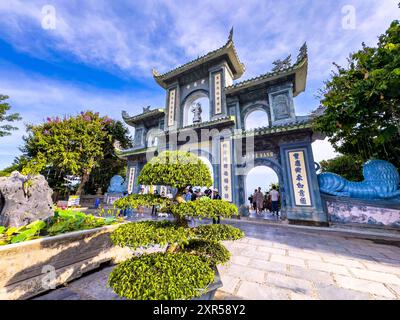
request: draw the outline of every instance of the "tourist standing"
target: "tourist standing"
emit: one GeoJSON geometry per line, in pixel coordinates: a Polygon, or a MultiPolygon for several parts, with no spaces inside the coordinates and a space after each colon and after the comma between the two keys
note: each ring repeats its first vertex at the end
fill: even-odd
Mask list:
{"type": "Polygon", "coordinates": [[[256,203],[257,215],[261,213],[263,209],[263,205],[264,199],[263,193],[261,191],[261,187],[258,187],[258,189],[256,193],[256,203]]]}
{"type": "Polygon", "coordinates": [[[251,194],[248,198],[248,199],[250,203],[250,209],[253,205],[253,195],[251,194]]]}
{"type": "MultiPolygon", "coordinates": [[[[154,215],[152,214],[156,215],[157,213],[157,206],[153,205],[152,207],[152,211],[151,215],[154,215]]],[[[158,191],[157,190],[156,188],[154,191],[154,195],[159,195],[158,191]]]]}
{"type": "MultiPolygon", "coordinates": [[[[220,195],[219,194],[218,189],[214,189],[213,192],[213,194],[212,199],[215,200],[220,200],[222,199],[220,195]]],[[[213,224],[220,224],[220,216],[217,216],[217,220],[216,218],[213,218],[213,224]]]]}
{"type": "Polygon", "coordinates": [[[171,189],[168,189],[166,197],[172,200],[173,199],[173,195],[171,189]]]}
{"type": "MultiPolygon", "coordinates": [[[[139,217],[139,213],[143,218],[144,216],[144,206],[138,206],[138,214],[137,212],[136,217],[139,217]]],[[[144,186],[142,186],[140,191],[139,194],[142,195],[146,194],[146,192],[144,186]]]]}
{"type": "Polygon", "coordinates": [[[184,199],[186,202],[191,201],[192,196],[192,192],[191,194],[190,190],[188,186],[184,191],[184,199]]]}
{"type": "Polygon", "coordinates": [[[275,214],[276,212],[276,216],[279,217],[279,201],[280,195],[278,191],[275,189],[277,189],[276,186],[273,186],[271,192],[270,190],[271,201],[272,209],[272,213],[275,214]]]}
{"type": "Polygon", "coordinates": [[[256,211],[257,207],[256,198],[257,200],[257,189],[255,189],[253,194],[252,197],[252,202],[253,210],[256,211]]]}

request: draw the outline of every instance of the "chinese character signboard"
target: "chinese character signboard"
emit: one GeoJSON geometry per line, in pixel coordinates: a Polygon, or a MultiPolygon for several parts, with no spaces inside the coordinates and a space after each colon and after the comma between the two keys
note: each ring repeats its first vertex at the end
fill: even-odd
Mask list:
{"type": "Polygon", "coordinates": [[[294,151],[288,153],[289,157],[292,182],[293,186],[295,205],[298,206],[311,206],[311,200],[308,183],[307,169],[305,164],[304,151],[294,151]]]}
{"type": "Polygon", "coordinates": [[[168,117],[168,126],[172,126],[174,124],[175,110],[176,93],[176,89],[172,89],[169,93],[169,98],[168,117]]]}
{"type": "Polygon", "coordinates": [[[231,176],[231,141],[227,140],[229,141],[221,141],[221,146],[220,144],[221,150],[221,186],[222,190],[220,191],[221,197],[222,199],[227,201],[232,202],[231,176]]]}
{"type": "Polygon", "coordinates": [[[129,171],[128,184],[127,188],[128,194],[131,194],[133,192],[133,188],[135,179],[135,167],[131,167],[129,171]]]}

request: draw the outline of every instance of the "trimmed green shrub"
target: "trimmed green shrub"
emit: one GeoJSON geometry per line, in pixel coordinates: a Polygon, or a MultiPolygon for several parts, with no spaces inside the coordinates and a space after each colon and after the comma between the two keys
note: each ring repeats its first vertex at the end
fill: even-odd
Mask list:
{"type": "Polygon", "coordinates": [[[147,300],[166,300],[189,299],[203,294],[205,289],[214,279],[214,272],[207,262],[203,261],[200,257],[186,253],[154,253],[132,258],[121,263],[111,272],[108,285],[120,296],[128,299],[147,300]]]}
{"type": "Polygon", "coordinates": [[[175,218],[174,222],[165,221],[161,222],[151,221],[129,223],[121,226],[112,232],[111,241],[116,245],[129,247],[134,249],[145,248],[156,245],[167,245],[166,253],[144,254],[124,262],[114,269],[109,278],[109,284],[118,295],[131,299],[187,299],[202,295],[207,285],[213,281],[217,265],[228,261],[231,253],[218,241],[223,240],[234,240],[243,237],[243,233],[239,229],[225,225],[202,226],[190,229],[186,217],[210,218],[227,217],[239,214],[237,208],[234,204],[221,200],[212,200],[207,197],[202,197],[195,201],[185,202],[182,193],[186,186],[210,186],[212,182],[210,173],[206,165],[196,156],[190,153],[177,151],[167,151],[154,158],[144,166],[138,178],[139,184],[152,185],[168,185],[178,189],[174,199],[163,198],[157,195],[131,195],[114,202],[116,208],[125,209],[156,205],[161,207],[160,211],[172,213],[175,218]]]}
{"type": "Polygon", "coordinates": [[[161,207],[161,210],[169,211],[169,207],[172,203],[170,199],[153,194],[143,194],[145,195],[137,194],[133,194],[119,199],[114,202],[114,207],[121,209],[135,209],[141,206],[146,206],[148,207],[153,205],[161,207]]]}
{"type": "Polygon", "coordinates": [[[150,221],[134,222],[122,225],[112,232],[111,237],[111,241],[116,245],[123,247],[129,247],[135,249],[142,247],[145,248],[159,244],[162,246],[171,243],[177,243],[182,244],[187,243],[190,233],[190,229],[176,226],[173,222],[166,221],[150,221]]]}
{"type": "Polygon", "coordinates": [[[244,233],[238,228],[234,227],[230,225],[222,224],[211,224],[207,225],[201,225],[193,229],[192,231],[195,237],[203,240],[216,241],[237,240],[244,237],[244,233]]]}
{"type": "Polygon", "coordinates": [[[201,200],[185,202],[176,205],[171,208],[171,211],[174,216],[184,217],[187,216],[191,217],[208,218],[216,218],[217,216],[226,217],[230,217],[238,214],[238,208],[233,204],[223,200],[210,200],[201,200]]]}
{"type": "Polygon", "coordinates": [[[229,261],[231,255],[229,251],[221,244],[219,242],[202,240],[200,239],[191,239],[188,244],[184,245],[183,250],[184,251],[191,254],[197,255],[202,258],[209,263],[211,267],[215,268],[219,264],[223,264],[229,261]]]}
{"type": "Polygon", "coordinates": [[[198,157],[192,153],[181,151],[165,151],[160,153],[157,157],[152,158],[149,162],[145,164],[138,178],[138,183],[146,185],[166,185],[183,190],[187,185],[196,186],[200,185],[208,187],[212,185],[212,180],[210,172],[206,164],[198,157]]]}

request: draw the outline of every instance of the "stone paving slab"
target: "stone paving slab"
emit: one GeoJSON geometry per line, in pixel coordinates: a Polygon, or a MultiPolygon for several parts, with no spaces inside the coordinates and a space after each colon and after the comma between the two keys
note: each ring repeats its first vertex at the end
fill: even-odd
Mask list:
{"type": "MultiPolygon", "coordinates": [[[[277,227],[273,225],[238,222],[228,222],[239,227],[245,232],[246,237],[238,241],[226,241],[225,245],[232,254],[232,259],[226,265],[218,267],[224,285],[216,294],[216,299],[264,299],[273,300],[277,299],[306,300],[324,299],[335,300],[393,299],[400,300],[400,250],[398,243],[388,244],[376,243],[372,240],[362,239],[315,231],[309,232],[305,229],[277,227]]],[[[70,300],[75,299],[103,299],[112,300],[120,298],[106,287],[108,275],[112,268],[111,266],[70,283],[67,287],[58,289],[36,299],[70,300]]]]}

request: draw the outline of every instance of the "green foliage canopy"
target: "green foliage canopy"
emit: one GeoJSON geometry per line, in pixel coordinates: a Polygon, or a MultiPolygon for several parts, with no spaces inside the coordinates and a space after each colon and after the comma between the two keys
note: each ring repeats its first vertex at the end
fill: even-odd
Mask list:
{"type": "Polygon", "coordinates": [[[186,216],[190,217],[207,218],[217,218],[218,216],[225,217],[229,217],[233,216],[238,215],[238,211],[237,206],[233,204],[223,200],[213,200],[206,198],[209,200],[199,200],[180,203],[176,205],[171,207],[171,211],[174,216],[182,218],[186,216]]]}
{"type": "Polygon", "coordinates": [[[202,289],[207,287],[214,279],[214,270],[204,261],[200,257],[182,252],[180,253],[154,253],[138,257],[134,257],[119,264],[111,273],[109,279],[109,285],[119,296],[135,300],[167,300],[190,299],[205,293],[202,289]]]}
{"type": "Polygon", "coordinates": [[[113,231],[110,238],[114,245],[117,245],[123,247],[128,247],[133,249],[142,248],[147,248],[158,244],[162,246],[175,242],[181,244],[187,243],[190,235],[190,229],[177,226],[171,222],[167,221],[145,221],[141,222],[130,223],[122,225],[113,231]]]}
{"type": "MultiPolygon", "coordinates": [[[[9,111],[11,107],[9,103],[5,102],[9,97],[5,95],[0,95],[0,124],[3,122],[12,122],[21,120],[21,118],[18,113],[7,114],[7,111],[9,111]]],[[[0,125],[0,137],[1,137],[12,134],[9,132],[15,130],[19,129],[15,127],[14,127],[9,124],[2,124],[4,125],[0,125]]]]}
{"type": "Polygon", "coordinates": [[[365,161],[371,158],[380,158],[388,161],[400,168],[400,38],[400,21],[393,21],[387,31],[379,37],[378,47],[368,47],[363,44],[362,49],[350,55],[347,68],[336,65],[337,70],[327,82],[321,92],[323,96],[321,102],[326,109],[323,115],[315,119],[314,129],[326,134],[337,151],[343,154],[357,157],[365,161]]]}
{"type": "Polygon", "coordinates": [[[321,172],[330,172],[338,174],[350,181],[362,181],[364,178],[362,174],[362,169],[363,161],[355,156],[342,155],[329,160],[324,160],[320,162],[321,172]]]}
{"type": "Polygon", "coordinates": [[[231,255],[229,251],[219,242],[203,240],[199,239],[191,239],[189,243],[183,246],[183,251],[201,257],[205,262],[209,263],[211,267],[215,268],[218,264],[224,264],[229,261],[231,255]]]}
{"type": "Polygon", "coordinates": [[[28,125],[27,129],[29,136],[25,138],[25,143],[24,150],[29,160],[28,164],[24,166],[24,173],[37,173],[43,171],[53,171],[61,182],[66,175],[73,175],[81,177],[81,183],[76,193],[80,194],[88,180],[90,175],[94,169],[100,166],[106,155],[110,153],[114,139],[111,133],[114,123],[109,117],[102,117],[97,113],[86,111],[74,117],[54,118],[47,118],[47,122],[39,125],[28,125]]]}
{"type": "Polygon", "coordinates": [[[167,185],[182,190],[188,186],[206,186],[208,187],[212,185],[212,180],[211,175],[207,166],[200,158],[189,152],[177,151],[165,151],[160,153],[157,157],[152,158],[149,162],[145,164],[138,178],[138,183],[146,185],[167,185]]]}

